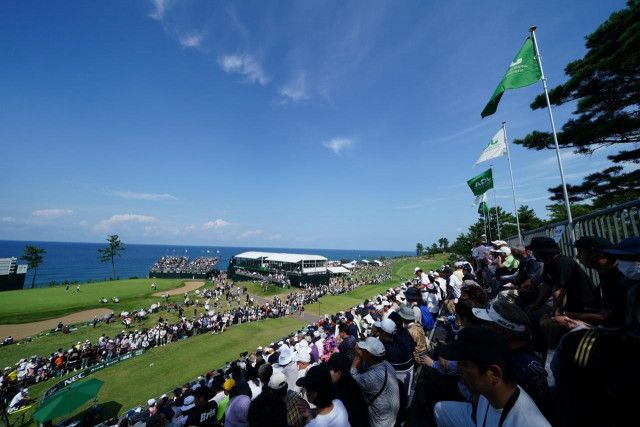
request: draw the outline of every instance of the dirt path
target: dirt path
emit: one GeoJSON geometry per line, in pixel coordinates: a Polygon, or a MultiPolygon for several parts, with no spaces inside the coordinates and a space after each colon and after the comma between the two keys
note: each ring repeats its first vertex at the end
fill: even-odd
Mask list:
{"type": "Polygon", "coordinates": [[[86,310],[74,313],[58,318],[35,322],[20,324],[4,324],[0,325],[0,337],[5,337],[10,335],[15,339],[20,339],[40,333],[40,332],[56,328],[59,322],[61,322],[66,325],[80,322],[93,320],[96,317],[101,317],[110,314],[113,310],[101,308],[86,310]]]}
{"type": "Polygon", "coordinates": [[[206,283],[203,281],[186,281],[184,286],[167,291],[157,292],[152,295],[155,297],[161,297],[167,294],[171,296],[184,294],[184,292],[190,292],[203,286],[206,283]]]}

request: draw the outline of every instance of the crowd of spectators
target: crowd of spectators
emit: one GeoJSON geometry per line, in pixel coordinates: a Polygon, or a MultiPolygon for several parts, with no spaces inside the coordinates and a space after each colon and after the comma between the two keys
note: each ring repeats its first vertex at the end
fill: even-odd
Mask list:
{"type": "MultiPolygon", "coordinates": [[[[503,426],[626,426],[633,418],[633,392],[640,378],[637,362],[640,358],[640,237],[627,238],[615,245],[600,237],[586,236],[576,242],[577,259],[563,254],[554,239],[534,237],[527,247],[510,247],[503,241],[479,241],[470,258],[427,272],[416,266],[414,280],[398,284],[344,312],[327,315],[278,341],[242,354],[240,358],[125,413],[118,425],[227,426],[503,426]],[[586,270],[591,269],[599,279],[595,284],[586,270]]],[[[304,289],[282,301],[277,298],[257,310],[264,313],[266,306],[295,311],[296,305],[312,299],[323,289],[304,289]]]]}
{"type": "Polygon", "coordinates": [[[553,239],[534,238],[528,247],[509,247],[504,241],[479,242],[469,260],[463,260],[426,273],[417,267],[415,280],[397,286],[353,308],[324,318],[270,345],[245,354],[222,369],[211,371],[158,399],[150,399],[146,409],[132,409],[121,422],[171,423],[175,425],[276,426],[598,426],[626,425],[632,416],[632,392],[640,376],[636,364],[640,356],[640,237],[623,240],[616,247],[602,238],[586,237],[576,241],[577,259],[563,255],[553,239]],[[600,281],[594,285],[584,269],[594,269],[600,281]],[[207,422],[197,422],[205,413],[207,422]]]}
{"type": "Polygon", "coordinates": [[[206,274],[210,273],[218,262],[218,258],[214,257],[199,257],[189,263],[189,257],[185,256],[163,256],[155,262],[150,271],[150,274],[157,273],[161,273],[166,274],[170,273],[177,274],[206,274]]]}
{"type": "MultiPolygon", "coordinates": [[[[20,360],[13,366],[5,367],[0,378],[0,396],[12,396],[21,390],[33,384],[89,367],[141,349],[145,350],[157,346],[162,346],[203,333],[222,333],[227,328],[232,325],[260,320],[287,316],[300,311],[305,304],[313,303],[324,295],[337,295],[353,289],[354,285],[336,284],[297,290],[281,298],[277,296],[263,304],[257,304],[247,291],[236,286],[223,274],[214,279],[213,287],[196,290],[190,294],[185,292],[183,304],[167,303],[155,303],[148,307],[129,312],[122,312],[118,317],[110,316],[106,319],[94,319],[93,328],[100,320],[109,323],[118,319],[125,329],[113,336],[102,335],[94,343],[88,340],[79,342],[67,349],[60,348],[46,356],[35,355],[20,360]],[[171,322],[161,316],[154,326],[134,329],[137,323],[141,323],[149,314],[162,311],[177,314],[179,321],[171,322]]],[[[69,326],[60,323],[55,331],[70,333],[69,326]]]]}

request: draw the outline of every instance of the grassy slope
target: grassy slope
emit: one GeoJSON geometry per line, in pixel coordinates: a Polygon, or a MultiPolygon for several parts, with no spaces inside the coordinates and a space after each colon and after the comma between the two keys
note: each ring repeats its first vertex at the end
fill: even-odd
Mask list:
{"type": "MultiPolygon", "coordinates": [[[[119,411],[111,415],[116,415],[124,410],[139,404],[149,397],[156,396],[188,381],[207,371],[221,367],[227,361],[234,360],[240,353],[274,341],[300,328],[305,323],[295,316],[287,318],[271,319],[263,321],[235,326],[220,336],[200,335],[165,347],[155,348],[143,355],[97,373],[92,376],[106,381],[99,395],[100,402],[118,402],[114,407],[119,411]]],[[[392,279],[381,284],[361,287],[347,294],[322,298],[321,309],[322,313],[334,313],[360,303],[366,298],[371,297],[413,276],[415,267],[419,265],[426,270],[440,266],[444,258],[437,258],[433,260],[408,258],[395,261],[392,270],[392,279]]],[[[31,395],[38,397],[47,389],[53,385],[56,381],[50,381],[30,387],[31,395]]],[[[316,304],[308,309],[315,312],[316,304]]],[[[86,406],[75,412],[84,410],[86,406]]]]}
{"type": "Polygon", "coordinates": [[[150,284],[155,281],[157,285],[157,292],[175,288],[183,285],[184,280],[166,279],[132,279],[112,282],[99,282],[81,285],[81,291],[77,293],[74,285],[68,291],[62,286],[1,292],[0,297],[0,323],[4,324],[19,323],[25,323],[53,318],[78,311],[95,308],[110,308],[117,312],[139,308],[149,305],[161,298],[151,296],[154,292],[151,288],[150,284]],[[102,297],[110,299],[115,296],[119,297],[121,304],[112,303],[100,304],[98,300],[102,297]]]}

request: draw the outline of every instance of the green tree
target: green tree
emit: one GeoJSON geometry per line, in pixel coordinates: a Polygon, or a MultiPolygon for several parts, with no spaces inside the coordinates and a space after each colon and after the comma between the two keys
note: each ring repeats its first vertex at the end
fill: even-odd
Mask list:
{"type": "Polygon", "coordinates": [[[422,255],[424,251],[424,247],[422,243],[418,242],[416,245],[416,256],[420,256],[422,255]]]}
{"type": "Polygon", "coordinates": [[[125,249],[124,245],[119,239],[119,235],[111,235],[107,237],[108,246],[105,248],[98,249],[98,259],[102,262],[111,262],[112,270],[112,280],[116,280],[115,259],[116,256],[121,256],[121,254],[125,249]]]}
{"type": "Polygon", "coordinates": [[[41,248],[30,245],[27,245],[24,250],[23,254],[19,259],[26,261],[28,266],[28,269],[33,270],[33,275],[31,288],[35,288],[35,281],[38,267],[39,267],[43,260],[43,254],[45,254],[46,250],[41,248]]]}
{"type": "Polygon", "coordinates": [[[460,256],[469,256],[473,247],[475,246],[475,241],[479,240],[479,236],[474,237],[471,233],[460,233],[457,237],[453,244],[449,248],[451,252],[460,256]]]}
{"type": "Polygon", "coordinates": [[[544,225],[545,221],[537,216],[534,210],[527,205],[521,205],[518,209],[518,214],[522,233],[523,232],[535,229],[540,227],[544,225]]]}
{"type": "MultiPolygon", "coordinates": [[[[582,202],[592,200],[594,206],[601,208],[640,198],[640,169],[636,166],[640,161],[640,149],[637,145],[640,141],[640,0],[628,0],[626,8],[614,13],[592,33],[586,37],[587,52],[585,56],[568,64],[565,69],[568,80],[550,91],[550,100],[555,105],[576,105],[571,118],[565,123],[558,135],[558,144],[564,148],[573,148],[576,153],[589,154],[600,148],[614,146],[620,150],[607,158],[615,164],[603,170],[586,176],[581,184],[567,186],[572,202],[582,202]]],[[[513,141],[527,148],[539,150],[554,148],[552,136],[549,132],[534,131],[521,140],[513,141]]],[[[542,94],[537,96],[531,105],[532,109],[546,108],[546,99],[542,94]]],[[[561,186],[548,189],[553,193],[552,200],[562,201],[561,186]]]]}
{"type": "Polygon", "coordinates": [[[430,248],[429,250],[429,254],[436,254],[440,252],[438,245],[435,243],[433,243],[430,248]]]}
{"type": "MultiPolygon", "coordinates": [[[[548,212],[549,216],[549,222],[552,223],[562,221],[567,219],[566,209],[564,203],[559,203],[557,204],[547,205],[546,208],[548,212]]],[[[571,208],[573,219],[592,212],[596,210],[593,206],[586,204],[572,203],[571,208]]]]}
{"type": "Polygon", "coordinates": [[[442,238],[438,239],[438,245],[441,251],[446,251],[449,243],[447,238],[445,237],[440,237],[442,238]]]}

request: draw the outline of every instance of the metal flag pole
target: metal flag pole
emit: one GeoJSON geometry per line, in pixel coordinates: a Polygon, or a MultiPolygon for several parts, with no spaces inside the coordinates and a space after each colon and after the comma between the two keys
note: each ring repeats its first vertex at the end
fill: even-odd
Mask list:
{"type": "Polygon", "coordinates": [[[557,158],[560,174],[563,192],[565,206],[568,218],[568,224],[570,243],[575,243],[575,234],[573,225],[573,221],[566,184],[564,174],[563,165],[558,142],[556,129],[551,107],[546,79],[544,73],[535,33],[536,29],[536,26],[532,26],[529,30],[532,38],[535,54],[541,74],[541,79],[542,81],[550,119],[557,158]]]}
{"type": "MultiPolygon", "coordinates": [[[[501,233],[499,220],[499,216],[496,191],[494,184],[493,188],[494,198],[494,207],[496,218],[497,231],[498,239],[499,241],[501,238],[501,233]]],[[[491,163],[490,168],[492,171],[492,165],[491,163]]],[[[492,172],[492,177],[493,175],[493,170],[492,172]]]]}
{"type": "Polygon", "coordinates": [[[510,155],[509,146],[506,130],[506,122],[502,122],[502,127],[504,135],[505,140],[505,144],[508,160],[509,168],[511,179],[512,191],[513,199],[516,221],[518,237],[519,244],[522,245],[522,235],[520,226],[518,210],[516,201],[515,184],[512,168],[512,164],[510,155]]]}

